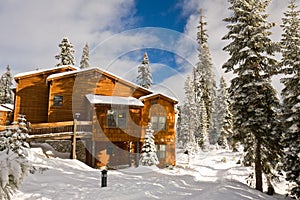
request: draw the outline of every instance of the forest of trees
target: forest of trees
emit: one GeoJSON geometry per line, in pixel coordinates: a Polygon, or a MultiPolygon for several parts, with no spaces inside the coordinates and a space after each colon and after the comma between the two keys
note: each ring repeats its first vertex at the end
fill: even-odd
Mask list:
{"type": "Polygon", "coordinates": [[[178,142],[185,151],[194,152],[195,145],[204,151],[208,150],[208,142],[212,145],[218,144],[223,148],[230,148],[236,150],[236,144],[240,143],[244,148],[243,166],[254,166],[255,187],[258,191],[263,191],[263,174],[267,178],[268,194],[273,194],[272,179],[276,178],[279,171],[283,169],[286,173],[286,179],[291,182],[293,186],[290,192],[292,197],[300,198],[300,181],[299,177],[300,169],[300,135],[299,131],[300,125],[300,96],[299,92],[300,74],[300,26],[299,10],[295,3],[295,0],[291,0],[282,20],[282,26],[283,31],[281,41],[277,42],[271,40],[271,29],[276,24],[267,20],[268,16],[266,10],[271,1],[266,0],[254,1],[239,1],[229,0],[231,15],[223,20],[227,23],[228,32],[222,39],[230,42],[222,49],[230,54],[228,60],[222,66],[226,73],[231,73],[235,75],[228,88],[224,77],[221,78],[218,90],[212,68],[212,61],[208,46],[208,35],[205,28],[207,24],[201,10],[197,36],[199,57],[192,74],[187,76],[185,83],[185,100],[179,108],[180,112],[177,125],[178,142]],[[283,100],[281,104],[277,92],[272,85],[271,78],[275,75],[283,75],[281,80],[284,85],[281,95],[283,100]],[[276,57],[274,53],[282,53],[281,61],[276,57]]]}
{"type": "MultiPolygon", "coordinates": [[[[267,8],[270,4],[270,0],[249,1],[245,0],[229,0],[231,15],[224,19],[228,31],[221,39],[229,43],[222,49],[230,55],[222,66],[225,73],[231,73],[235,76],[227,84],[223,76],[217,81],[213,69],[212,58],[208,44],[209,36],[206,29],[207,23],[201,9],[197,28],[198,60],[194,65],[192,73],[187,76],[184,84],[185,98],[178,108],[177,133],[178,146],[191,154],[200,151],[209,151],[212,145],[227,149],[237,150],[238,144],[242,145],[244,153],[243,166],[254,166],[255,188],[263,192],[263,176],[267,177],[268,194],[272,194],[274,190],[272,181],[282,169],[286,175],[286,180],[290,182],[292,186],[290,193],[291,197],[300,198],[300,111],[300,92],[299,88],[300,78],[300,12],[294,0],[290,0],[281,23],[282,32],[280,41],[273,41],[271,30],[276,24],[268,21],[267,8]],[[281,93],[282,102],[271,82],[273,75],[281,75],[284,87],[281,93]],[[280,60],[276,54],[280,54],[280,60]]],[[[150,124],[147,129],[140,162],[144,165],[152,165],[158,162],[155,152],[155,146],[153,138],[153,131],[150,124]]],[[[64,65],[75,65],[74,51],[72,43],[65,36],[59,45],[60,53],[54,57],[59,61],[57,67],[64,65]]],[[[13,103],[12,76],[9,65],[6,71],[0,78],[0,104],[7,103],[13,103]]],[[[150,90],[153,83],[148,54],[144,53],[142,62],[138,68],[137,84],[150,90]]],[[[89,67],[89,44],[84,45],[80,66],[81,70],[89,67]]],[[[1,147],[3,151],[8,147],[3,143],[1,147]]],[[[2,141],[6,141],[6,135],[2,135],[2,141]]],[[[27,131],[23,128],[19,133],[27,131]]],[[[6,180],[6,185],[11,184],[6,180]]]]}

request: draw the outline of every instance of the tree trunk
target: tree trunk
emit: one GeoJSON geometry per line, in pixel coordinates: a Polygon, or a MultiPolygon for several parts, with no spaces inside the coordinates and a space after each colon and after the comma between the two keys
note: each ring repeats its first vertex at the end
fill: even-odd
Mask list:
{"type": "Polygon", "coordinates": [[[261,141],[260,139],[256,139],[256,143],[255,156],[255,169],[256,185],[256,190],[258,190],[262,192],[263,192],[263,186],[262,175],[262,171],[261,154],[261,141]]]}

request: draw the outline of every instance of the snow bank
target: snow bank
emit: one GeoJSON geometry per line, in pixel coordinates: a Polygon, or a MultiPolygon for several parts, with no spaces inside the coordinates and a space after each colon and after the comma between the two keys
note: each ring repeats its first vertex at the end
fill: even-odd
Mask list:
{"type": "Polygon", "coordinates": [[[248,169],[236,164],[236,161],[240,159],[240,154],[222,150],[211,152],[197,154],[188,166],[186,155],[179,153],[177,157],[178,159],[178,166],[172,169],[159,169],[156,167],[142,167],[108,171],[108,187],[101,188],[101,170],[93,169],[76,160],[53,158],[46,158],[40,150],[36,149],[29,154],[36,167],[44,167],[44,169],[28,176],[25,180],[14,200],[48,200],[53,199],[57,200],[74,199],[107,199],[111,200],[144,199],[182,199],[197,200],[201,199],[210,200],[220,199],[225,200],[236,200],[251,199],[255,200],[262,199],[266,200],[285,199],[285,196],[269,196],[253,189],[241,182],[248,173],[248,169]]]}

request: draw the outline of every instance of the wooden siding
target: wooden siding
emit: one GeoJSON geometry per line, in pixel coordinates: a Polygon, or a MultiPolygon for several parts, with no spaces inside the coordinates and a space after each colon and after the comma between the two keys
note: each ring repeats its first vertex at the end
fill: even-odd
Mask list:
{"type": "MultiPolygon", "coordinates": [[[[176,143],[175,120],[175,108],[174,102],[171,102],[161,98],[158,96],[159,97],[150,98],[142,102],[145,104],[142,112],[143,114],[143,126],[146,127],[151,118],[151,116],[165,116],[166,118],[166,125],[165,130],[156,131],[154,134],[155,142],[155,144],[159,145],[162,144],[166,145],[166,158],[164,159],[160,159],[160,163],[159,165],[160,167],[164,167],[170,165],[175,165],[176,163],[176,143]]],[[[143,131],[142,136],[143,137],[144,137],[145,131],[143,131]]]]}
{"type": "Polygon", "coordinates": [[[14,114],[14,121],[17,121],[18,114],[22,114],[26,115],[27,120],[32,123],[40,123],[48,121],[48,104],[49,94],[47,82],[47,77],[52,74],[63,72],[71,70],[71,68],[67,67],[65,68],[59,68],[42,72],[44,73],[39,73],[28,75],[22,77],[18,77],[15,79],[17,83],[15,99],[14,114]]]}
{"type": "Polygon", "coordinates": [[[109,106],[96,106],[95,109],[93,123],[93,140],[96,141],[109,141],[113,142],[130,141],[139,141],[141,137],[141,125],[140,127],[141,121],[141,109],[139,108],[130,108],[122,107],[118,109],[126,112],[126,116],[127,124],[125,128],[111,128],[107,127],[107,111],[111,109],[116,109],[116,108],[109,106]]]}
{"type": "Polygon", "coordinates": [[[129,142],[96,142],[95,145],[95,149],[96,153],[95,156],[96,158],[95,167],[99,167],[106,166],[111,169],[116,169],[121,167],[119,166],[126,167],[136,165],[138,161],[138,157],[136,153],[132,152],[130,148],[134,147],[134,144],[129,142]]]}
{"type": "Polygon", "coordinates": [[[0,125],[5,126],[5,125],[9,125],[12,121],[12,112],[10,111],[0,111],[0,125]]]}
{"type": "Polygon", "coordinates": [[[17,81],[18,84],[16,89],[15,104],[14,120],[17,121],[18,114],[22,114],[26,115],[26,118],[29,122],[34,123],[47,122],[48,116],[47,108],[48,102],[48,87],[46,83],[46,79],[49,74],[40,74],[40,75],[28,77],[17,81]]]}
{"type": "Polygon", "coordinates": [[[86,100],[85,95],[90,94],[94,94],[108,96],[122,96],[126,97],[131,96],[138,98],[144,95],[148,94],[138,89],[117,81],[110,77],[96,70],[93,71],[88,71],[79,73],[64,77],[58,78],[51,80],[49,100],[48,117],[48,122],[65,121],[72,120],[75,113],[80,113],[79,120],[91,120],[92,116],[89,111],[92,109],[88,101],[86,100]],[[58,96],[63,96],[63,106],[53,106],[53,99],[55,95],[58,96]]]}

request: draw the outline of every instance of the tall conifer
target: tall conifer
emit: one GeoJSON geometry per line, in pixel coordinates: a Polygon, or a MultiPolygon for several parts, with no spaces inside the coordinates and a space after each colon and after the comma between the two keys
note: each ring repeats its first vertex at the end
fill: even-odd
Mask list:
{"type": "Polygon", "coordinates": [[[73,45],[69,40],[67,37],[64,37],[59,45],[58,45],[60,49],[60,53],[54,57],[59,60],[59,63],[55,66],[70,65],[75,65],[75,60],[74,56],[75,50],[73,49],[73,45]]]}
{"type": "Polygon", "coordinates": [[[271,0],[255,0],[257,1],[242,0],[238,1],[234,0],[228,0],[231,5],[229,8],[233,15],[223,20],[228,23],[227,27],[230,31],[222,38],[225,40],[230,40],[230,43],[223,49],[229,53],[230,57],[223,66],[226,72],[232,72],[237,76],[231,80],[230,93],[232,100],[232,109],[234,130],[241,140],[244,145],[245,156],[244,157],[244,164],[249,165],[255,163],[255,169],[256,189],[262,192],[263,188],[262,174],[266,173],[268,180],[271,176],[272,172],[278,161],[281,150],[279,141],[280,137],[279,121],[277,116],[279,104],[275,89],[271,85],[270,79],[272,75],[276,70],[277,62],[274,57],[274,53],[277,47],[271,40],[269,36],[271,35],[270,30],[275,24],[267,22],[268,14],[264,13],[271,0]]]}
{"type": "Polygon", "coordinates": [[[294,0],[291,0],[289,4],[288,9],[284,14],[284,18],[282,19],[283,25],[282,23],[283,32],[281,41],[282,61],[281,59],[282,72],[288,76],[282,79],[285,88],[282,90],[283,104],[283,114],[284,138],[283,143],[285,147],[284,167],[286,172],[286,179],[292,183],[291,195],[297,198],[300,198],[300,148],[300,91],[300,59],[299,55],[300,49],[300,12],[294,0]]]}
{"type": "Polygon", "coordinates": [[[151,68],[150,68],[148,55],[145,51],[143,58],[143,60],[141,64],[138,68],[137,84],[145,88],[150,89],[151,89],[152,85],[152,79],[151,68]]]}

